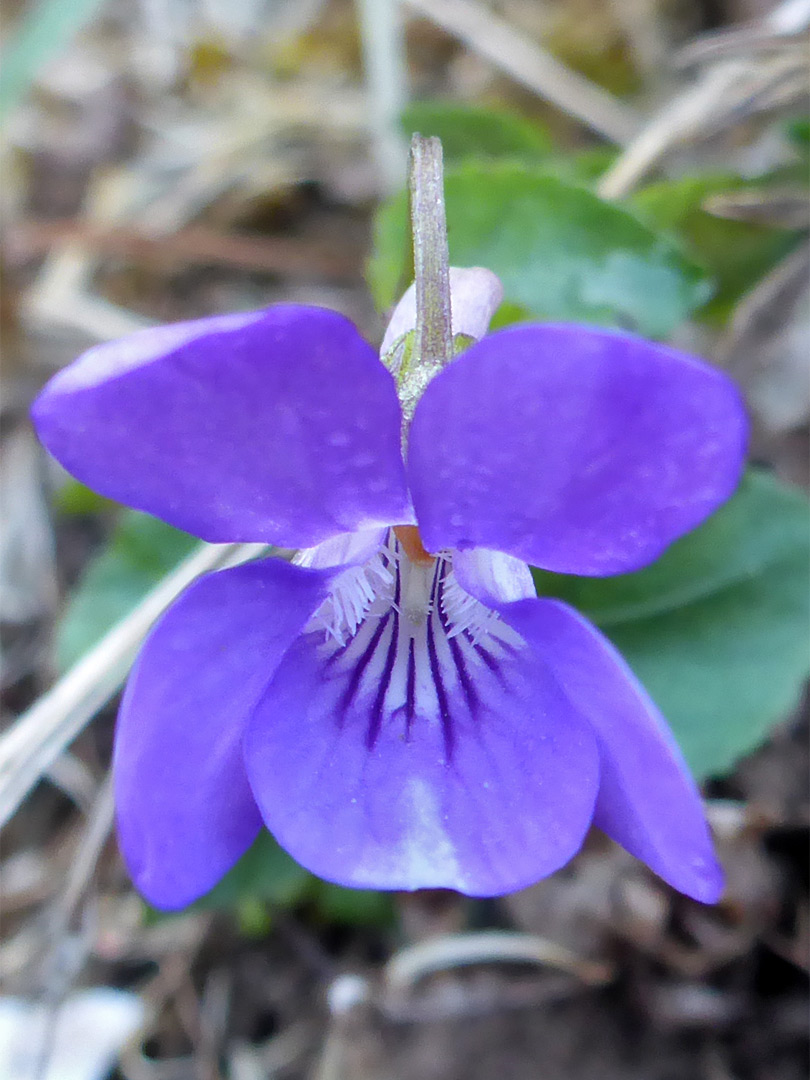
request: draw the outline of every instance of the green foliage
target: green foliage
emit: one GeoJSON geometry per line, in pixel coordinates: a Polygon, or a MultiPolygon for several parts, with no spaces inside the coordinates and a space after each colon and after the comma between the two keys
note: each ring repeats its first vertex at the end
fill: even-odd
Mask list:
{"type": "MultiPolygon", "coordinates": [[[[640,320],[634,305],[629,314],[609,296],[607,303],[615,312],[556,314],[559,303],[549,302],[550,313],[522,300],[513,290],[506,293],[513,310],[497,317],[496,328],[515,320],[515,307],[523,318],[574,318],[625,326],[653,336],[666,336],[682,318],[704,301],[701,317],[714,324],[723,323],[738,300],[792,248],[796,234],[783,228],[715,216],[702,208],[711,196],[763,188],[768,178],[752,180],[729,174],[715,173],[654,182],[631,196],[628,205],[657,235],[668,234],[680,250],[689,252],[717,285],[714,296],[705,288],[699,300],[661,331],[662,320],[652,315],[649,322],[640,320]]],[[[411,104],[402,118],[403,129],[441,136],[448,165],[465,162],[473,168],[496,161],[517,163],[572,185],[593,185],[616,157],[613,149],[601,147],[565,154],[555,150],[544,130],[506,111],[474,108],[449,102],[428,101],[411,104]]],[[[381,307],[388,307],[409,281],[401,281],[406,262],[401,253],[407,249],[407,227],[403,224],[401,204],[396,225],[380,217],[381,241],[390,237],[394,245],[382,255],[397,265],[390,278],[374,263],[371,270],[372,284],[381,307]]],[[[807,146],[807,122],[796,119],[787,132],[801,154],[807,146]]],[[[466,262],[451,237],[451,260],[460,265],[466,262]]],[[[482,183],[478,199],[497,201],[487,185],[482,183]]],[[[498,245],[509,245],[507,224],[495,240],[498,245]]],[[[464,247],[487,244],[476,235],[463,241],[464,247]]],[[[540,213],[555,213],[557,208],[541,199],[540,213]]],[[[526,290],[531,288],[531,267],[520,264],[514,273],[529,269],[526,290]]],[[[587,226],[598,231],[599,225],[590,214],[587,226]]],[[[588,254],[598,261],[605,253],[598,249],[588,254]]],[[[503,263],[498,266],[479,260],[502,275],[503,263]]],[[[806,169],[801,170],[796,182],[807,182],[806,169]]],[[[694,284],[694,267],[690,267],[686,278],[694,284]]],[[[611,244],[617,240],[615,232],[608,233],[611,244]]],[[[481,228],[480,215],[472,227],[481,228]]],[[[552,255],[550,269],[558,269],[552,255]]],[[[592,308],[591,296],[585,306],[592,308]]]]}
{"type": "Polygon", "coordinates": [[[807,645],[810,622],[810,542],[806,499],[766,474],[751,471],[735,496],[702,526],[673,545],[655,564],[636,573],[601,579],[579,578],[534,571],[539,595],[553,595],[571,603],[600,626],[615,643],[666,716],[695,774],[702,778],[728,770],[740,756],[754,748],[797,700],[810,668],[807,645]]]}
{"type": "Polygon", "coordinates": [[[77,588],[73,593],[57,629],[57,660],[60,670],[66,670],[100,639],[115,623],[129,612],[198,542],[192,537],[146,514],[130,510],[122,512],[115,530],[105,549],[89,563],[77,588]]]}
{"type": "Polygon", "coordinates": [[[120,508],[118,504],[97,493],[74,479],[70,479],[59,488],[54,497],[54,508],[60,513],[72,516],[91,515],[98,514],[102,515],[109,511],[114,511],[120,508]]]}
{"type": "Polygon", "coordinates": [[[530,166],[543,164],[543,171],[571,182],[586,183],[597,180],[615,160],[617,152],[613,147],[597,146],[577,151],[561,152],[554,144],[546,128],[506,109],[466,105],[450,100],[424,100],[408,104],[400,119],[402,131],[409,137],[415,133],[439,137],[442,142],[445,167],[473,159],[479,161],[512,160],[530,166]]]}
{"type": "Polygon", "coordinates": [[[471,158],[511,158],[531,163],[545,159],[552,150],[551,140],[544,129],[509,111],[463,105],[450,101],[428,101],[412,102],[401,115],[401,126],[407,136],[417,132],[425,136],[438,136],[442,142],[445,165],[471,158]]]}
{"type": "Polygon", "coordinates": [[[788,136],[797,148],[804,150],[810,149],[810,118],[806,117],[801,117],[790,121],[787,127],[788,136]]]}
{"type": "MultiPolygon", "coordinates": [[[[523,309],[531,319],[579,321],[624,327],[652,337],[665,337],[710,296],[710,287],[703,274],[670,243],[620,207],[604,202],[591,192],[535,169],[504,162],[487,164],[470,162],[446,174],[446,197],[451,263],[462,266],[484,265],[498,274],[504,285],[506,301],[523,309]]],[[[409,242],[407,199],[400,194],[380,209],[376,224],[375,254],[369,266],[369,280],[377,303],[383,310],[393,303],[402,284],[409,242]]]]}
{"type": "Polygon", "coordinates": [[[619,153],[612,147],[598,146],[570,153],[557,153],[549,157],[544,164],[544,171],[568,182],[592,187],[617,159],[619,153]]]}
{"type": "Polygon", "coordinates": [[[267,908],[281,908],[306,907],[314,922],[329,924],[362,925],[385,925],[392,920],[393,914],[390,898],[385,894],[371,890],[348,889],[319,879],[304,869],[278,845],[269,832],[262,830],[253,845],[225,877],[204,897],[193,906],[199,909],[223,909],[236,911],[241,924],[257,934],[265,928],[267,908]]]}
{"type": "Polygon", "coordinates": [[[651,226],[675,236],[711,274],[717,285],[716,293],[700,314],[713,323],[724,322],[739,299],[787,253],[795,242],[795,232],[782,228],[733,220],[713,215],[703,209],[704,203],[713,196],[753,189],[755,185],[732,175],[714,174],[660,181],[643,188],[632,197],[631,204],[651,226]]]}
{"type": "Polygon", "coordinates": [[[315,914],[320,921],[328,924],[374,926],[385,926],[393,923],[395,914],[391,894],[372,890],[350,889],[313,877],[313,899],[315,914]]]}
{"type": "Polygon", "coordinates": [[[202,909],[223,909],[238,908],[252,901],[261,901],[280,907],[291,907],[302,901],[310,893],[312,876],[288,855],[266,830],[262,830],[253,845],[221,881],[205,896],[196,902],[194,907],[202,909]]]}
{"type": "Polygon", "coordinates": [[[699,527],[676,542],[652,565],[634,573],[602,578],[572,577],[535,570],[535,581],[540,595],[554,595],[566,600],[602,627],[606,627],[665,613],[715,594],[724,589],[757,577],[763,570],[807,547],[807,504],[804,497],[761,470],[749,470],[733,497],[699,527]]]}

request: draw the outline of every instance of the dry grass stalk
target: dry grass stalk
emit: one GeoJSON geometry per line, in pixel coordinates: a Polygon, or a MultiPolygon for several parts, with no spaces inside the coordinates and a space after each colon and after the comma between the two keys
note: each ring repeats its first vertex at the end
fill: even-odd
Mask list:
{"type": "Polygon", "coordinates": [[[201,574],[245,561],[262,553],[267,548],[260,544],[204,544],[184,560],[90,651],[0,737],[0,825],[5,824],[31,789],[90,720],[120,689],[139,646],[151,625],[176,597],[201,574]]]}
{"type": "Polygon", "coordinates": [[[521,84],[581,121],[608,140],[623,146],[632,138],[640,122],[633,109],[615,98],[603,89],[564,65],[550,53],[473,0],[404,0],[411,9],[431,20],[459,39],[474,52],[486,58],[521,84]]]}

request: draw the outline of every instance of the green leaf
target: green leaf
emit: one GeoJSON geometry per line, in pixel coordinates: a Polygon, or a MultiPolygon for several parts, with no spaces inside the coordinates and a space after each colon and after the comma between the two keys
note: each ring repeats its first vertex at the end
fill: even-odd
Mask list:
{"type": "Polygon", "coordinates": [[[701,779],[729,771],[740,757],[756,748],[796,705],[810,670],[808,658],[808,555],[806,551],[774,564],[756,578],[668,615],[615,627],[609,633],[668,720],[696,776],[701,779]]]}
{"type": "Polygon", "coordinates": [[[453,101],[428,100],[410,103],[405,109],[400,120],[402,130],[408,137],[417,132],[426,136],[438,136],[442,142],[445,167],[462,163],[470,159],[519,161],[528,166],[543,164],[543,172],[574,183],[589,183],[598,179],[616,159],[617,153],[613,147],[598,146],[574,152],[561,152],[557,150],[546,128],[509,110],[465,105],[453,101]]]}
{"type": "Polygon", "coordinates": [[[805,151],[810,149],[810,118],[806,117],[799,117],[788,122],[786,128],[788,136],[797,148],[805,151]]]}
{"type": "Polygon", "coordinates": [[[100,0],[41,0],[30,5],[21,25],[3,52],[0,61],[0,116],[24,96],[39,73],[51,59],[64,49],[87,21],[99,5],[100,0]]]}
{"type": "Polygon", "coordinates": [[[522,306],[509,301],[505,301],[499,306],[490,322],[489,332],[493,332],[504,327],[521,322],[531,321],[531,317],[528,311],[522,306]]]}
{"type": "Polygon", "coordinates": [[[268,831],[262,830],[250,849],[212,890],[192,906],[199,909],[228,909],[236,912],[242,926],[249,927],[251,934],[260,933],[267,923],[265,905],[290,908],[305,904],[320,923],[368,926],[386,925],[392,920],[392,907],[389,895],[377,891],[349,889],[321,880],[304,869],[279,845],[268,831]]]}
{"type": "Polygon", "coordinates": [[[101,495],[70,477],[54,494],[53,502],[54,508],[58,513],[73,516],[98,515],[121,509],[119,504],[101,495]]]}
{"type": "Polygon", "coordinates": [[[409,136],[417,132],[425,136],[437,136],[442,140],[445,164],[472,158],[511,158],[532,163],[544,159],[552,149],[550,137],[544,129],[509,111],[468,106],[449,101],[431,101],[412,102],[404,111],[401,118],[402,130],[409,136]]]}
{"type": "Polygon", "coordinates": [[[124,616],[170,571],[199,543],[192,537],[150,516],[136,511],[127,510],[122,513],[116,528],[108,544],[100,554],[90,561],[57,628],[56,652],[59,669],[63,671],[69,668],[119,620],[124,616]]]}
{"type": "Polygon", "coordinates": [[[661,181],[643,188],[632,197],[631,204],[650,225],[674,235],[712,275],[717,284],[717,291],[700,314],[711,323],[722,324],[740,297],[784,257],[795,243],[795,232],[781,228],[722,218],[706,212],[702,206],[712,196],[761,186],[728,173],[661,181]]]}
{"type": "Polygon", "coordinates": [[[331,924],[375,927],[390,925],[394,920],[394,908],[390,894],[373,890],[361,890],[347,888],[314,878],[314,898],[318,918],[324,922],[331,924]]]}
{"type": "Polygon", "coordinates": [[[247,912],[257,900],[283,907],[293,907],[311,893],[314,878],[281,848],[269,832],[263,829],[251,847],[220,882],[212,890],[192,906],[202,909],[232,909],[247,912]]]}
{"type": "Polygon", "coordinates": [[[572,184],[582,184],[590,189],[594,185],[618,158],[618,153],[613,147],[598,146],[579,151],[557,154],[548,158],[544,163],[544,172],[572,184]]]}
{"type": "Polygon", "coordinates": [[[267,830],[263,829],[249,850],[211,891],[191,905],[191,909],[208,910],[228,910],[234,912],[243,932],[251,936],[260,936],[269,930],[272,919],[270,908],[306,908],[317,923],[326,924],[369,926],[389,925],[394,915],[389,894],[376,891],[344,888],[316,877],[302,867],[281,847],[267,830]]]}
{"type": "Polygon", "coordinates": [[[807,538],[807,502],[799,492],[784,486],[767,473],[753,469],[746,474],[734,496],[698,528],[674,543],[656,562],[638,572],[603,578],[578,577],[533,570],[538,595],[551,595],[565,600],[600,626],[607,627],[669,612],[738,584],[747,582],[805,547],[807,538]]]}
{"type": "MultiPolygon", "coordinates": [[[[665,337],[711,294],[707,279],[667,240],[663,239],[624,209],[600,200],[595,194],[538,170],[504,162],[468,164],[447,172],[445,184],[451,264],[462,266],[483,265],[496,272],[504,284],[505,300],[524,309],[534,319],[576,321],[626,327],[651,337],[665,337]]],[[[409,245],[407,201],[402,194],[382,207],[376,220],[375,253],[367,271],[374,297],[382,310],[391,306],[402,286],[409,245]]]]}
{"type": "Polygon", "coordinates": [[[599,625],[617,646],[667,718],[695,774],[700,778],[728,771],[739,757],[755,748],[785,716],[798,699],[810,669],[807,641],[810,630],[810,544],[807,503],[804,497],[764,473],[751,472],[734,497],[701,527],[677,542],[653,566],[633,574],[599,580],[535,572],[539,593],[567,600],[599,625]]]}

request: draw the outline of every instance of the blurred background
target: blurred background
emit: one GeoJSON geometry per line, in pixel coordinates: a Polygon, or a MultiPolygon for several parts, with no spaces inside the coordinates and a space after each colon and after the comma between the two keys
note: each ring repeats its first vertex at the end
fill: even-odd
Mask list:
{"type": "Polygon", "coordinates": [[[807,0],[114,0],[5,0],[0,61],[2,256],[0,627],[3,648],[0,750],[0,1080],[749,1080],[800,1080],[807,1075],[808,866],[807,631],[807,512],[810,325],[807,0]],[[311,877],[265,835],[225,881],[190,910],[169,917],[150,910],[131,888],[116,850],[108,771],[117,693],[147,625],[199,568],[197,542],[157,521],[113,505],[67,478],[37,445],[26,410],[45,379],[91,344],[152,324],[294,300],[342,310],[377,344],[387,312],[408,281],[404,188],[408,135],[416,130],[444,139],[451,262],[493,268],[506,284],[498,326],[530,317],[620,326],[691,349],[727,369],[744,391],[752,418],[752,471],[731,503],[648,570],[603,582],[537,574],[540,591],[570,598],[614,639],[664,711],[707,794],[707,810],[730,882],[722,904],[708,909],[677,895],[598,833],[567,868],[533,888],[498,901],[473,901],[448,892],[389,895],[340,889],[311,877]]]}

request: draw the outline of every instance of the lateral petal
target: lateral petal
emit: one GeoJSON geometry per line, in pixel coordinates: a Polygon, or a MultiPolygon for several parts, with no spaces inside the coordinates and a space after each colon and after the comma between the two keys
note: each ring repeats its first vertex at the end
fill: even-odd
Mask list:
{"type": "Polygon", "coordinates": [[[136,887],[155,906],[168,909],[183,907],[210,889],[252,843],[262,822],[245,773],[241,743],[246,721],[283,655],[325,595],[330,575],[323,571],[301,569],[275,558],[211,574],[194,583],[160,619],[145,642],[126,687],[115,735],[114,778],[120,846],[136,887]]]}
{"type": "Polygon", "coordinates": [[[716,903],[723,889],[723,873],[715,857],[701,797],[664,718],[616,650],[586,619],[560,601],[539,599],[511,605],[509,620],[537,650],[543,652],[573,708],[589,723],[596,736],[600,760],[600,781],[594,823],[676,889],[704,903],[716,903]]]}

